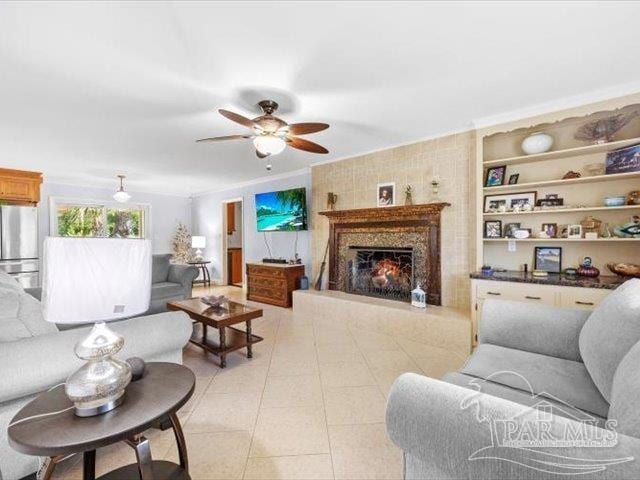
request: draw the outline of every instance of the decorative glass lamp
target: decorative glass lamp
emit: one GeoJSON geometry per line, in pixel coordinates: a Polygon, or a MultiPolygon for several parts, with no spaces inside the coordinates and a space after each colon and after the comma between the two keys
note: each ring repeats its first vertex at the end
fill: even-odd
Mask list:
{"type": "Polygon", "coordinates": [[[85,417],[97,415],[114,409],[125,400],[125,389],[132,379],[131,367],[126,363],[113,357],[123,348],[125,340],[121,335],[108,328],[105,322],[140,315],[148,310],[151,290],[151,244],[150,240],[136,239],[49,237],[44,241],[43,312],[46,321],[58,324],[94,325],[75,346],[74,351],[77,356],[86,362],[68,377],[65,386],[65,393],[74,404],[76,416],[85,417]]]}
{"type": "Polygon", "coordinates": [[[201,248],[205,248],[206,244],[206,240],[205,236],[193,236],[191,237],[192,241],[192,248],[196,248],[195,256],[195,260],[198,261],[203,261],[202,252],[201,248]]]}
{"type": "Polygon", "coordinates": [[[418,308],[426,308],[427,305],[426,300],[426,293],[421,287],[419,283],[418,283],[415,289],[411,293],[411,305],[418,308]]]}

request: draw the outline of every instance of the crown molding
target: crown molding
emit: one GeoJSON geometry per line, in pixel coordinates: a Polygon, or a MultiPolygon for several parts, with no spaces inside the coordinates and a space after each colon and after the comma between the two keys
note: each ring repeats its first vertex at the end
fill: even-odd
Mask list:
{"type": "MultiPolygon", "coordinates": [[[[58,185],[72,187],[76,187],[88,189],[95,189],[104,190],[112,194],[116,192],[117,186],[113,188],[95,183],[77,182],[66,179],[56,179],[57,177],[44,174],[43,177],[43,185],[58,185]]],[[[178,193],[169,193],[152,189],[134,189],[124,188],[132,196],[137,193],[142,194],[150,194],[169,197],[176,197],[184,199],[188,199],[192,196],[186,193],[182,194],[178,193]]]]}
{"type": "Polygon", "coordinates": [[[617,98],[640,92],[640,81],[637,81],[597,90],[586,93],[558,99],[490,116],[478,118],[472,121],[473,129],[480,129],[511,122],[549,113],[568,109],[617,98]]]}
{"type": "Polygon", "coordinates": [[[310,167],[306,167],[304,168],[295,170],[258,178],[233,184],[217,189],[194,193],[189,196],[193,197],[198,197],[245,187],[279,180],[311,173],[310,167]]]}

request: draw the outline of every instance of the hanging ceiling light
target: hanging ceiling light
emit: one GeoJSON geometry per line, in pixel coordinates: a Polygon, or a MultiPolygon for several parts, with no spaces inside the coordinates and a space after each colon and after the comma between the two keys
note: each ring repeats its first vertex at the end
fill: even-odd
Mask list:
{"type": "Polygon", "coordinates": [[[286,142],[279,136],[275,135],[271,133],[266,133],[261,135],[256,136],[253,140],[254,145],[257,151],[266,156],[272,155],[276,155],[280,153],[284,150],[286,146],[286,142]]]}
{"type": "Polygon", "coordinates": [[[131,197],[131,195],[124,191],[123,182],[124,177],[125,179],[125,175],[121,174],[116,175],[120,180],[120,186],[118,190],[113,196],[114,200],[121,203],[126,203],[131,197]]]}

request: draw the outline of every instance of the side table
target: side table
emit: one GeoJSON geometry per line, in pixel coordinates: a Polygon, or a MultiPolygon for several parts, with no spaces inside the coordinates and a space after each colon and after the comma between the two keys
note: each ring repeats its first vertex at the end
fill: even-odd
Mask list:
{"type": "Polygon", "coordinates": [[[194,280],[192,284],[201,283],[205,286],[211,286],[210,276],[207,265],[211,263],[210,261],[189,261],[187,264],[192,265],[201,270],[203,279],[201,280],[194,280]]]}
{"type": "MultiPolygon", "coordinates": [[[[67,398],[62,385],[38,396],[19,411],[11,421],[8,430],[9,445],[16,450],[29,455],[57,457],[84,452],[83,480],[95,480],[95,467],[96,449],[121,441],[125,442],[135,450],[137,463],[119,468],[102,476],[98,480],[130,479],[135,480],[189,480],[187,451],[184,436],[176,413],[194,393],[195,376],[188,368],[178,364],[153,362],[147,364],[144,378],[127,386],[124,403],[112,411],[101,415],[83,418],[75,416],[72,409],[59,414],[30,418],[35,416],[66,409],[72,406],[72,402],[67,398]],[[143,436],[143,432],[167,420],[173,429],[178,449],[180,465],[168,461],[152,460],[149,441],[143,436]]],[[[51,476],[53,467],[46,472],[45,479],[51,476]]]]}

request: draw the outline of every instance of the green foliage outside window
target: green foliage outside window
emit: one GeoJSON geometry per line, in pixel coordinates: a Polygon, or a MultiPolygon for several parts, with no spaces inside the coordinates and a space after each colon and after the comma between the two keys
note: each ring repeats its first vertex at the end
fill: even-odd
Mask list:
{"type": "Polygon", "coordinates": [[[143,209],[110,208],[102,206],[60,205],[57,210],[58,222],[58,236],[93,237],[130,238],[144,238],[144,213],[143,209]]]}

